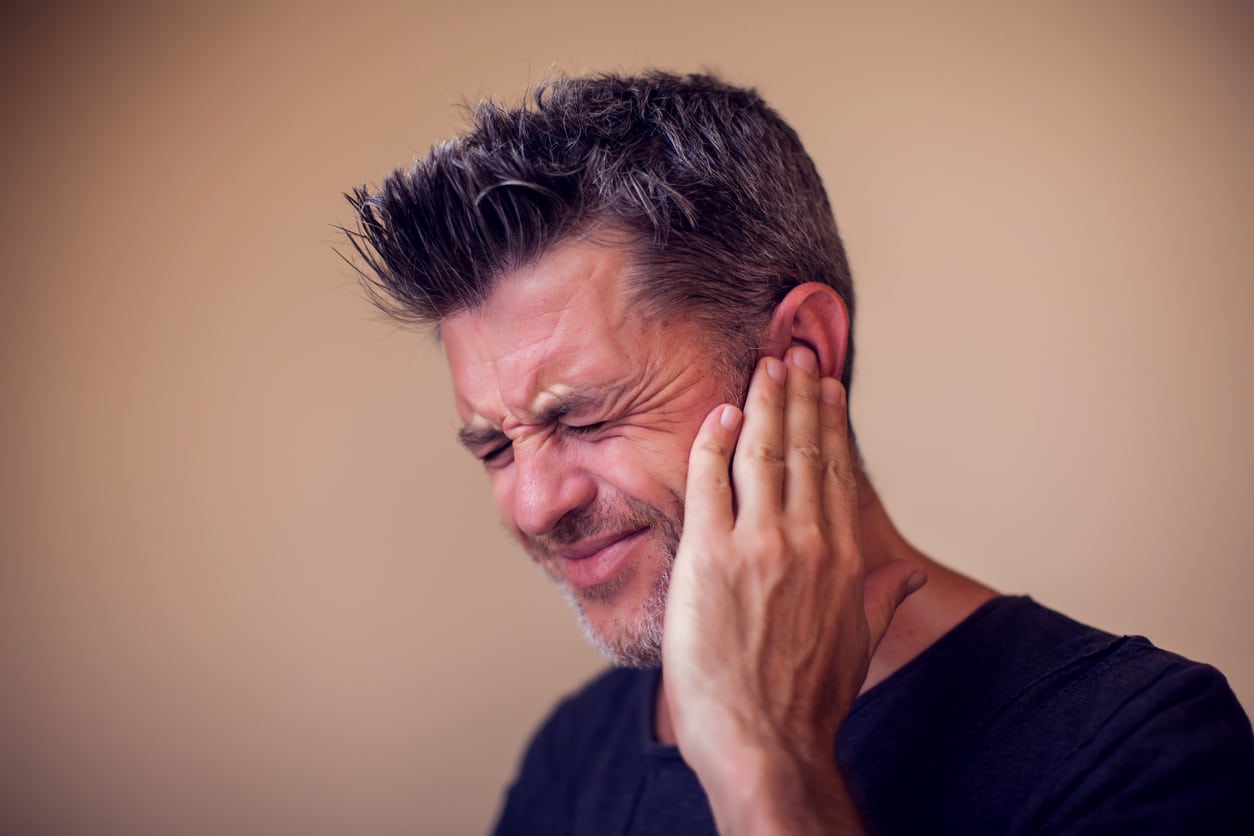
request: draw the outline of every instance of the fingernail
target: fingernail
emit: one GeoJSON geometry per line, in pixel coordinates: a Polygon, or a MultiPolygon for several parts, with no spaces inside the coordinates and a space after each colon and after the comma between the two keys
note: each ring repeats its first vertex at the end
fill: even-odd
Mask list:
{"type": "Polygon", "coordinates": [[[765,361],[765,368],[768,375],[777,382],[782,383],[786,380],[787,372],[785,365],[779,360],[773,357],[768,357],[765,361]]]}
{"type": "Polygon", "coordinates": [[[927,581],[927,575],[921,571],[916,571],[908,579],[906,585],[906,591],[907,595],[913,594],[923,587],[927,581]]]}
{"type": "Polygon", "coordinates": [[[840,400],[840,383],[834,378],[823,378],[820,382],[820,393],[823,401],[833,404],[839,404],[840,400]]]}
{"type": "Polygon", "coordinates": [[[740,412],[736,407],[728,405],[723,407],[720,417],[720,423],[725,429],[732,430],[739,424],[740,412]]]}
{"type": "Polygon", "coordinates": [[[793,346],[788,353],[788,361],[793,365],[807,371],[815,371],[817,368],[817,362],[814,354],[809,348],[802,346],[793,346]]]}

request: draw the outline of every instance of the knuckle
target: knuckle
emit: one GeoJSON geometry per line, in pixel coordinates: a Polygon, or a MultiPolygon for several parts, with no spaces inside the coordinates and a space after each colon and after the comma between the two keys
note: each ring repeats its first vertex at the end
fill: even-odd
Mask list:
{"type": "Polygon", "coordinates": [[[798,558],[811,562],[821,562],[828,556],[829,552],[826,534],[821,526],[816,523],[810,523],[798,526],[793,529],[792,536],[793,550],[798,558]]]}
{"type": "Polygon", "coordinates": [[[856,545],[845,544],[844,553],[844,559],[836,561],[835,570],[842,584],[848,586],[861,585],[865,578],[865,570],[857,556],[856,545]]]}
{"type": "Polygon", "coordinates": [[[856,478],[848,461],[837,456],[824,460],[824,475],[826,479],[837,482],[843,487],[852,491],[856,489],[856,478]]]}
{"type": "Polygon", "coordinates": [[[778,529],[772,527],[755,529],[747,539],[747,545],[750,552],[754,557],[760,560],[768,560],[781,557],[786,550],[784,537],[778,529]]]}
{"type": "Polygon", "coordinates": [[[823,464],[823,457],[821,448],[816,442],[810,441],[795,443],[792,448],[794,455],[802,462],[806,464],[817,465],[823,464]]]}
{"type": "Polygon", "coordinates": [[[704,471],[695,474],[692,481],[695,489],[701,492],[710,493],[722,492],[728,488],[729,484],[727,476],[720,472],[714,472],[704,471]]]}
{"type": "Polygon", "coordinates": [[[746,452],[748,457],[751,461],[761,465],[773,467],[783,466],[784,456],[779,446],[768,442],[756,442],[750,444],[746,452]]]}
{"type": "Polygon", "coordinates": [[[832,539],[838,550],[842,555],[846,555],[854,563],[860,565],[861,544],[859,532],[854,524],[840,526],[833,532],[832,539]]]}
{"type": "Polygon", "coordinates": [[[724,445],[714,438],[708,437],[700,439],[693,448],[705,453],[721,457],[726,455],[726,451],[724,445]]]}

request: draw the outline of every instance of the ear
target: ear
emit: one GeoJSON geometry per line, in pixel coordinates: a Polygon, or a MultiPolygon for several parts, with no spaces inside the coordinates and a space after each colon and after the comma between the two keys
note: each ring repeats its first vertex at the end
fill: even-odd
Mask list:
{"type": "Polygon", "coordinates": [[[806,345],[814,351],[818,359],[819,372],[823,376],[840,378],[844,367],[849,337],[849,315],[845,303],[832,287],[812,281],[793,288],[776,308],[764,334],[761,355],[781,358],[791,345],[806,345]]]}

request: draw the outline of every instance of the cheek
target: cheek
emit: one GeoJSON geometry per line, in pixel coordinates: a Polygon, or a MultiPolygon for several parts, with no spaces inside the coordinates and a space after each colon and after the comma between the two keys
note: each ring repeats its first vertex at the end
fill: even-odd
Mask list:
{"type": "Polygon", "coordinates": [[[639,441],[617,440],[605,446],[600,467],[602,478],[616,490],[633,498],[641,500],[669,513],[675,512],[674,497],[683,497],[691,440],[669,434],[662,443],[647,443],[639,441]]]}

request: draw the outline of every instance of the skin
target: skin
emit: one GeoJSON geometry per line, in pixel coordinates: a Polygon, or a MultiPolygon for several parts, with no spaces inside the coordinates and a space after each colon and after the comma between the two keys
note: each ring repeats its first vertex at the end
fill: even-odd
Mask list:
{"type": "Polygon", "coordinates": [[[675,547],[680,524],[688,456],[702,418],[727,397],[727,382],[712,376],[701,335],[684,328],[642,321],[630,308],[621,284],[627,261],[620,250],[581,244],[561,247],[539,262],[502,279],[484,306],[444,321],[442,334],[467,448],[483,461],[502,520],[525,549],[574,600],[591,635],[612,646],[636,619],[675,547]],[[560,553],[579,553],[606,538],[640,527],[631,511],[641,509],[656,522],[670,521],[673,539],[659,525],[617,548],[629,551],[612,582],[584,589],[565,582],[569,568],[560,553]],[[558,417],[552,415],[563,403],[574,407],[558,417]]]}
{"type": "Polygon", "coordinates": [[[734,384],[713,374],[707,340],[683,322],[646,322],[628,305],[626,255],[620,248],[573,240],[500,280],[484,305],[446,320],[442,328],[466,445],[484,461],[503,521],[528,552],[573,597],[591,634],[611,647],[633,631],[647,612],[661,574],[673,560],[660,650],[664,674],[656,711],[658,739],[677,745],[705,788],[721,833],[860,833],[858,820],[832,756],[833,739],[858,694],[887,677],[995,593],[921,555],[899,535],[850,453],[844,391],[838,380],[847,342],[848,317],[841,299],[826,285],[801,284],[782,301],[768,325],[743,411],[727,401],[734,384]],[[608,543],[599,555],[611,576],[588,585],[587,560],[570,559],[608,543]]]}

